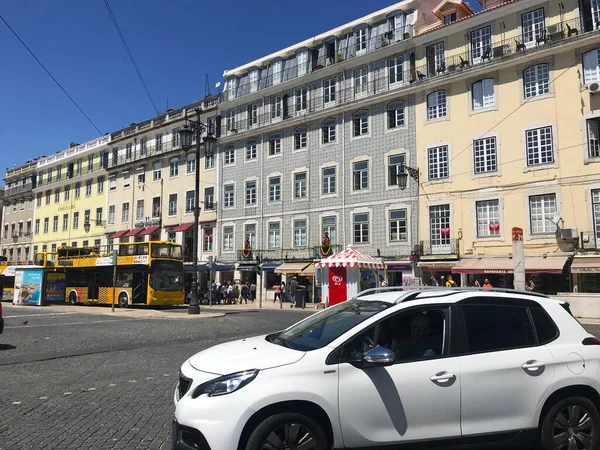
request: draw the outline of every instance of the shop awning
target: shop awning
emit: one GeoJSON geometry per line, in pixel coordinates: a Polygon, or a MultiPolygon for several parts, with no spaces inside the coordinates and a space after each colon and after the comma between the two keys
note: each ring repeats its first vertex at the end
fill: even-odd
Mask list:
{"type": "Polygon", "coordinates": [[[262,270],[265,272],[274,272],[277,267],[281,265],[280,263],[263,263],[262,266],[262,270]]]}
{"type": "MultiPolygon", "coordinates": [[[[464,274],[509,274],[513,273],[513,258],[468,258],[462,259],[452,267],[452,272],[464,274]]],[[[525,256],[525,273],[539,273],[562,274],[564,266],[569,256],[546,257],[538,256],[525,256]]]]}
{"type": "Polygon", "coordinates": [[[314,264],[309,264],[301,273],[302,276],[309,277],[314,277],[315,275],[315,264],[313,263],[314,264]]]}
{"type": "Polygon", "coordinates": [[[457,261],[422,261],[417,264],[422,270],[431,271],[450,271],[457,263],[457,261]]]}
{"type": "Polygon", "coordinates": [[[141,235],[149,235],[153,233],[159,229],[161,227],[159,226],[153,226],[146,228],[138,234],[141,235]]]}
{"type": "MultiPolygon", "coordinates": [[[[203,263],[201,265],[199,262],[198,267],[198,271],[201,272],[206,272],[209,270],[208,265],[203,263]]],[[[189,272],[194,272],[194,265],[192,264],[187,264],[185,265],[184,266],[184,271],[189,272]]]]}
{"type": "Polygon", "coordinates": [[[289,263],[284,263],[275,268],[274,272],[281,274],[299,274],[311,263],[307,262],[287,262],[289,263]]]}
{"type": "Polygon", "coordinates": [[[234,265],[232,264],[224,264],[214,263],[213,266],[212,270],[215,271],[223,272],[232,271],[234,270],[234,265]]]}
{"type": "Polygon", "coordinates": [[[239,263],[237,266],[237,270],[242,271],[256,271],[257,267],[256,264],[250,263],[239,263]]]}
{"type": "Polygon", "coordinates": [[[130,231],[128,230],[124,230],[116,232],[110,236],[110,240],[111,239],[119,238],[123,236],[130,231]]]}
{"type": "Polygon", "coordinates": [[[571,267],[571,273],[600,273],[600,257],[594,257],[576,256],[573,261],[571,267]]]}
{"type": "Polygon", "coordinates": [[[130,236],[134,236],[138,234],[139,233],[145,229],[142,228],[137,228],[129,231],[125,234],[123,236],[125,237],[130,236]]]}
{"type": "Polygon", "coordinates": [[[174,232],[182,232],[188,230],[193,224],[193,222],[189,222],[191,223],[184,223],[177,226],[173,231],[174,232]]]}

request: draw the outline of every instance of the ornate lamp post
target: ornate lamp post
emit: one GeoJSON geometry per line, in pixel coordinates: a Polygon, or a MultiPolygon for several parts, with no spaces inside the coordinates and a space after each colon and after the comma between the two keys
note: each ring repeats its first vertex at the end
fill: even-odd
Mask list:
{"type": "Polygon", "coordinates": [[[193,263],[194,267],[191,286],[192,292],[188,313],[191,314],[199,314],[200,310],[198,295],[198,249],[199,227],[199,198],[200,172],[199,168],[200,154],[200,141],[202,140],[204,144],[205,156],[213,156],[216,145],[216,139],[213,135],[207,124],[201,122],[200,114],[202,112],[200,108],[195,108],[196,117],[196,121],[188,121],[186,112],[186,121],[183,127],[179,131],[180,140],[182,148],[186,151],[190,150],[192,146],[192,142],[194,137],[196,142],[195,149],[195,188],[194,211],[193,238],[193,263]],[[208,129],[208,134],[202,139],[202,135],[208,129]]]}

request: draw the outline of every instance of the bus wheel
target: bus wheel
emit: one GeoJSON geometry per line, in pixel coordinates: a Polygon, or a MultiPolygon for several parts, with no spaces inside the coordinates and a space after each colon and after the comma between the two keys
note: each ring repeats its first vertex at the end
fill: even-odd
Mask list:
{"type": "Polygon", "coordinates": [[[75,292],[73,290],[69,295],[69,300],[70,304],[75,305],[77,304],[77,296],[75,292]]]}
{"type": "Polygon", "coordinates": [[[128,298],[127,294],[123,292],[124,293],[119,294],[118,303],[120,308],[127,308],[128,306],[128,298]]]}

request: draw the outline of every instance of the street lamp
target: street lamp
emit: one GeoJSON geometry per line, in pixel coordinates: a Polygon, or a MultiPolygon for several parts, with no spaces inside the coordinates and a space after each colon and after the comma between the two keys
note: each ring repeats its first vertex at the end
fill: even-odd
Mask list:
{"type": "Polygon", "coordinates": [[[87,233],[89,233],[90,229],[90,225],[91,226],[89,221],[86,221],[84,224],[84,231],[87,233]]]}
{"type": "Polygon", "coordinates": [[[198,252],[199,218],[199,206],[200,178],[199,174],[200,148],[200,143],[203,133],[208,129],[208,134],[202,139],[204,144],[205,156],[213,156],[216,145],[216,139],[213,135],[213,130],[206,124],[202,123],[200,117],[201,109],[195,107],[196,121],[187,121],[187,109],[185,117],[185,124],[179,131],[180,142],[182,147],[185,151],[189,151],[192,146],[193,136],[196,140],[195,153],[195,197],[194,212],[193,235],[193,261],[194,269],[192,273],[192,281],[191,285],[192,293],[188,313],[191,314],[199,314],[200,310],[198,295],[198,252]]]}
{"type": "Polygon", "coordinates": [[[417,183],[419,180],[419,174],[418,170],[407,166],[403,162],[400,167],[400,170],[397,176],[398,185],[401,190],[406,189],[407,185],[408,178],[409,174],[417,183]]]}

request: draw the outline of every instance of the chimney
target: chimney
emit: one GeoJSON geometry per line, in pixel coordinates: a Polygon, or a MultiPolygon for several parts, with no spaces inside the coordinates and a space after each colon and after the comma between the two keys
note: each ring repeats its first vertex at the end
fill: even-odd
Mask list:
{"type": "Polygon", "coordinates": [[[70,148],[76,147],[77,146],[81,144],[79,144],[74,142],[70,142],[69,147],[70,148]]]}

